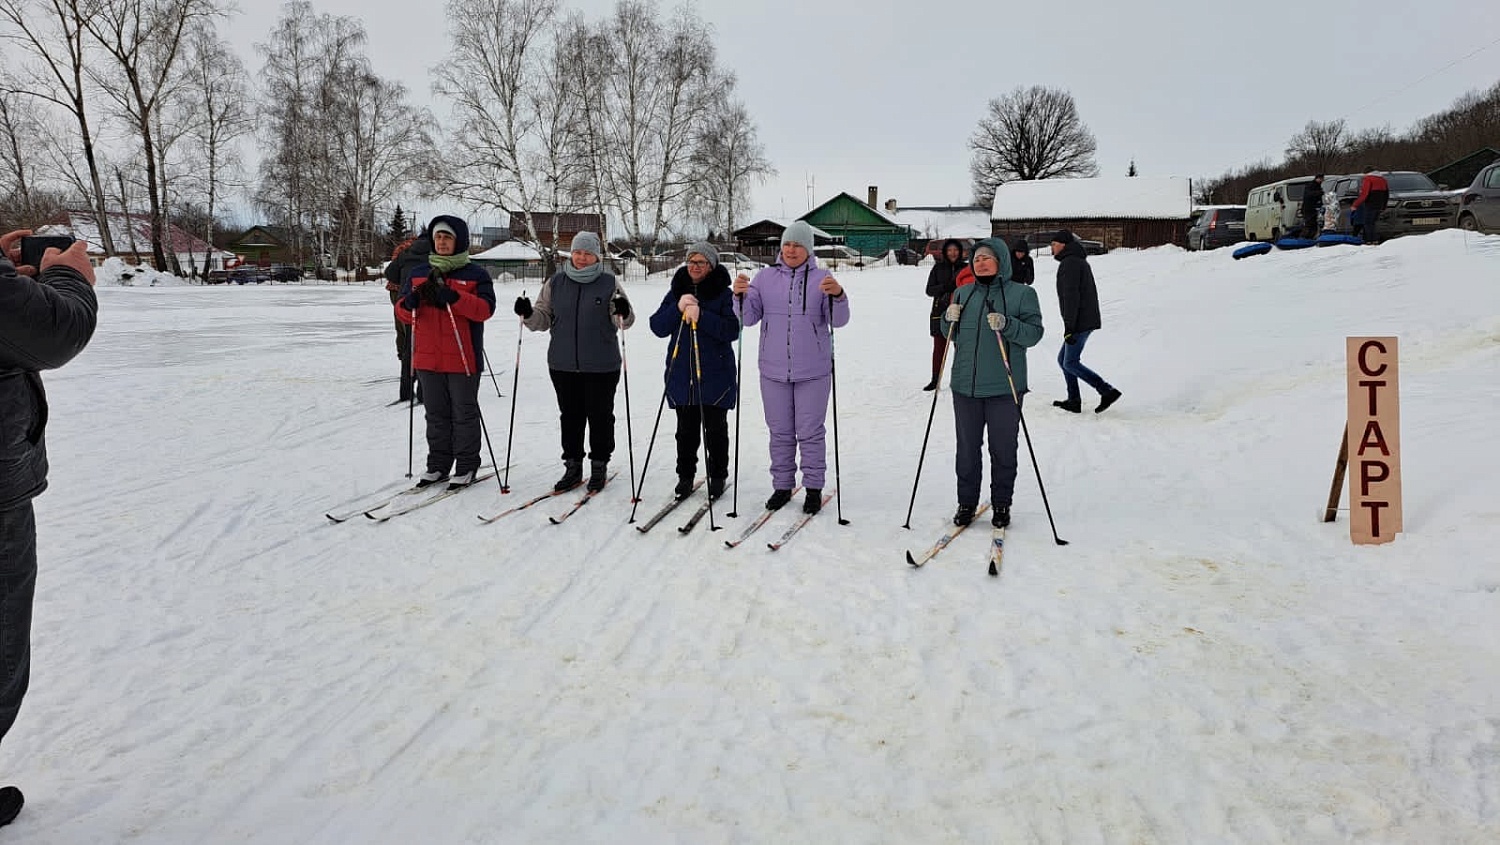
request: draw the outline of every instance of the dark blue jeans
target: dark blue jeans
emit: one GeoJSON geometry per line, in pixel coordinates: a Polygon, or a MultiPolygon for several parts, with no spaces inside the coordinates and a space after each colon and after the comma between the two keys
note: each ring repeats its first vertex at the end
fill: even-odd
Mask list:
{"type": "Polygon", "coordinates": [[[991,472],[990,496],[994,508],[1011,505],[1018,464],[1017,454],[1020,408],[1009,395],[987,398],[969,397],[954,391],[953,400],[955,410],[957,497],[959,504],[978,505],[983,469],[981,447],[987,430],[991,472]]]}
{"type": "Polygon", "coordinates": [[[1085,345],[1093,330],[1074,333],[1072,344],[1064,343],[1060,348],[1057,360],[1065,378],[1068,400],[1081,402],[1079,379],[1085,382],[1102,395],[1112,389],[1105,380],[1082,363],[1081,358],[1085,345]]]}
{"type": "Polygon", "coordinates": [[[32,504],[28,501],[18,507],[0,511],[0,739],[4,736],[14,723],[28,688],[30,655],[29,640],[37,567],[35,522],[32,504]]]}

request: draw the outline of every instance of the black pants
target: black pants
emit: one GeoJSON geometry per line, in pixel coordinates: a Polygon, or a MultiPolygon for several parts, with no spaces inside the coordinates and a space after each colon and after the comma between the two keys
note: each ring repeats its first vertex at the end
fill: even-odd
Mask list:
{"type": "Polygon", "coordinates": [[[36,531],[32,504],[28,501],[21,505],[0,512],[0,738],[6,735],[14,722],[28,688],[30,657],[29,638],[37,569],[36,531]]]}
{"type": "Polygon", "coordinates": [[[478,399],[480,375],[466,376],[460,373],[441,373],[419,370],[417,376],[422,390],[428,450],[427,472],[446,473],[456,465],[458,475],[477,470],[481,463],[482,432],[478,399]]]}
{"type": "Polygon", "coordinates": [[[562,459],[581,461],[584,457],[584,437],[586,428],[589,436],[589,459],[597,461],[609,461],[615,446],[613,409],[616,388],[620,378],[620,371],[597,373],[583,373],[554,370],[550,371],[560,413],[562,459]]]}
{"type": "Polygon", "coordinates": [[[728,409],[715,406],[688,405],[675,408],[677,419],[676,443],[677,447],[676,473],[680,476],[695,476],[702,431],[705,424],[707,429],[707,476],[714,478],[727,478],[729,467],[728,409]]]}
{"type": "Polygon", "coordinates": [[[1017,448],[1020,419],[1019,406],[1008,396],[985,398],[970,397],[953,392],[957,444],[956,455],[957,497],[959,504],[978,505],[983,471],[981,448],[987,431],[991,473],[990,495],[993,508],[1011,505],[1018,464],[1017,448]]]}

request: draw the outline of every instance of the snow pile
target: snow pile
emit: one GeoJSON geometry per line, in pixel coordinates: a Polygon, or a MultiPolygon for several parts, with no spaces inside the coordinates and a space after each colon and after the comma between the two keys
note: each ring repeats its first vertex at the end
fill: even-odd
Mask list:
{"type": "MultiPolygon", "coordinates": [[[[548,489],[559,472],[557,414],[546,363],[547,339],[501,314],[488,324],[484,420],[514,492],[490,483],[389,523],[326,524],[325,510],[404,479],[409,410],[395,406],[397,364],[388,298],[378,287],[276,286],[150,290],[102,286],[99,333],[71,365],[48,375],[52,488],[36,501],[41,553],[31,693],[4,750],[7,778],[27,791],[17,842],[291,842],[1500,842],[1500,514],[1495,416],[1500,404],[1500,238],[1443,232],[1373,247],[1310,249],[1233,262],[1226,251],[1125,250],[1093,259],[1105,319],[1084,359],[1125,392],[1105,415],[1061,413],[1054,261],[1036,260],[1047,337],[1031,352],[1027,428],[1063,547],[1054,541],[1025,441],[1001,576],[986,577],[987,530],[970,530],[919,572],[902,560],[943,533],[954,504],[952,411],[948,391],[926,394],[931,348],[923,266],[843,271],[853,322],[836,333],[840,500],[778,553],[757,542],[725,550],[770,491],[756,364],[759,330],[746,333],[737,489],[689,535],[672,518],[643,536],[630,525],[629,480],[644,475],[639,522],[668,497],[673,481],[675,415],[665,412],[646,466],[668,344],[638,326],[627,334],[629,402],[617,400],[617,481],[561,527],[547,521],[573,501],[563,496],[485,527],[476,519],[548,489]],[[1345,523],[1319,523],[1345,416],[1345,335],[1399,335],[1407,533],[1387,547],[1352,547],[1345,523]],[[903,528],[932,401],[937,407],[908,531],[903,528]]],[[[630,288],[642,312],[667,289],[655,276],[630,288]]],[[[761,533],[771,539],[792,520],[781,513],[761,533]]]]}
{"type": "Polygon", "coordinates": [[[129,265],[117,257],[110,257],[95,269],[96,285],[114,285],[144,287],[188,285],[192,283],[172,274],[159,272],[146,265],[129,265]]]}

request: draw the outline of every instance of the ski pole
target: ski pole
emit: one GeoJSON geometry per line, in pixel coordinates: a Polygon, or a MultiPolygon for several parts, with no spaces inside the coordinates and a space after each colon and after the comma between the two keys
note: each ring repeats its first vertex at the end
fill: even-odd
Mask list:
{"type": "MultiPolygon", "coordinates": [[[[644,479],[648,469],[660,421],[667,399],[672,369],[675,364],[682,334],[687,330],[685,320],[681,325],[673,343],[667,369],[666,380],[655,421],[653,425],[650,443],[642,466],[640,486],[644,487],[644,479]]],[[[633,495],[633,506],[628,523],[633,523],[641,498],[639,494],[641,490],[634,490],[633,495]]]]}
{"type": "Polygon", "coordinates": [[[416,312],[412,311],[412,322],[408,334],[408,350],[407,365],[410,372],[412,382],[409,386],[411,393],[409,401],[408,471],[405,477],[409,479],[413,477],[414,450],[414,412],[416,401],[417,376],[414,364],[414,354],[416,322],[416,312]]]}
{"type": "Polygon", "coordinates": [[[840,476],[838,412],[837,406],[836,356],[834,350],[833,305],[834,299],[833,294],[827,294],[827,300],[829,315],[830,369],[834,439],[836,506],[839,525],[849,525],[850,521],[842,517],[842,488],[840,476]]]}
{"type": "MultiPolygon", "coordinates": [[[[626,352],[624,317],[617,315],[616,320],[619,331],[622,361],[622,374],[626,408],[627,434],[627,449],[629,457],[632,490],[636,490],[636,478],[633,451],[633,440],[628,377],[628,364],[626,352]]],[[[632,499],[636,498],[633,493],[632,499]]]]}
{"type": "MultiPolygon", "coordinates": [[[[736,378],[735,389],[736,397],[735,420],[735,444],[733,494],[732,510],[726,515],[730,518],[737,518],[737,503],[739,488],[738,482],[741,408],[743,399],[742,380],[743,366],[743,342],[744,328],[741,324],[737,337],[736,366],[736,378]]],[[[744,293],[737,294],[740,307],[738,316],[743,315],[744,301],[744,293]]]]}
{"type": "MultiPolygon", "coordinates": [[[[518,334],[515,363],[513,375],[513,389],[509,428],[507,442],[507,460],[501,487],[502,494],[508,494],[510,490],[508,479],[511,462],[511,451],[513,443],[514,428],[522,341],[525,331],[525,325],[524,318],[518,318],[518,334]]],[[[526,295],[524,288],[522,297],[526,295]]]]}
{"type": "Polygon", "coordinates": [[[494,369],[488,358],[487,350],[482,350],[485,368],[490,372],[495,389],[497,394],[497,398],[504,398],[500,390],[497,377],[494,369]]]}
{"type": "MultiPolygon", "coordinates": [[[[1061,539],[1058,535],[1043,481],[1026,424],[1019,397],[1014,382],[1006,344],[998,328],[994,333],[1000,350],[1011,394],[1016,405],[1019,418],[1044,504],[1056,545],[1067,545],[1068,541],[1061,539]]],[[[992,559],[990,575],[997,575],[992,559]]],[[[989,313],[995,313],[992,304],[989,313]]]]}
{"type": "MultiPolygon", "coordinates": [[[[698,414],[700,418],[700,433],[705,471],[708,472],[709,462],[707,423],[698,339],[697,324],[696,321],[690,323],[694,364],[694,376],[692,380],[696,388],[698,414]]],[[[710,531],[717,531],[720,527],[716,525],[713,506],[714,499],[710,491],[708,498],[708,510],[710,531]]],[[[690,385],[690,399],[693,392],[690,385]]]]}
{"type": "MultiPolygon", "coordinates": [[[[941,388],[939,383],[939,387],[935,389],[922,445],[907,516],[906,521],[902,527],[910,530],[910,521],[914,507],[915,499],[925,457],[925,453],[928,443],[941,388]]],[[[948,350],[953,346],[953,334],[957,326],[956,322],[950,324],[948,330],[938,369],[939,379],[945,366],[948,350]]]]}
{"type": "MultiPolygon", "coordinates": [[[[451,304],[445,304],[444,307],[450,320],[466,378],[478,376],[470,366],[463,348],[462,339],[451,304]]],[[[477,396],[478,382],[475,384],[475,412],[480,423],[482,435],[491,458],[492,466],[496,466],[497,483],[501,483],[502,494],[505,486],[500,482],[497,462],[482,411],[479,405],[477,396]]]]}

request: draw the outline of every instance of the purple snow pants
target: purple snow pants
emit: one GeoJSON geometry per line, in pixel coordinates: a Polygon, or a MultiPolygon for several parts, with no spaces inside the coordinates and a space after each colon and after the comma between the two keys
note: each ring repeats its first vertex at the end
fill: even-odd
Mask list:
{"type": "Polygon", "coordinates": [[[824,489],[826,466],[825,423],[832,381],[830,376],[810,380],[790,383],[761,378],[761,393],[765,417],[769,432],[770,472],[774,489],[791,490],[795,487],[798,451],[800,447],[802,485],[809,489],[824,489]]]}

